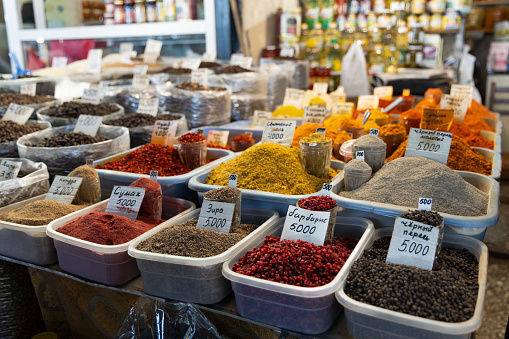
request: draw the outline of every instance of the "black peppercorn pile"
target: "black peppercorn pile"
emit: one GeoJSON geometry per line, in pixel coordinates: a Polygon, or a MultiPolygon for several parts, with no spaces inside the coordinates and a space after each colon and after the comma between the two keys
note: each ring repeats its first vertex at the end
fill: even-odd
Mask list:
{"type": "Polygon", "coordinates": [[[371,249],[366,250],[361,258],[356,261],[351,270],[345,286],[345,291],[348,296],[358,301],[391,310],[430,319],[454,323],[466,321],[473,316],[476,304],[478,289],[478,263],[474,255],[465,249],[448,248],[442,249],[435,263],[432,271],[407,266],[385,263],[390,241],[389,236],[375,241],[371,249]]]}
{"type": "Polygon", "coordinates": [[[419,222],[427,225],[434,226],[439,226],[443,221],[443,217],[438,213],[433,211],[419,210],[409,210],[399,216],[403,218],[419,222]]]}
{"type": "Polygon", "coordinates": [[[219,87],[206,87],[201,85],[197,83],[189,82],[184,82],[182,83],[177,85],[174,87],[181,89],[193,91],[225,91],[226,89],[227,88],[219,87]]]}
{"type": "Polygon", "coordinates": [[[105,137],[98,134],[94,137],[88,135],[81,132],[76,133],[72,132],[70,133],[61,133],[56,135],[51,138],[46,138],[34,147],[64,147],[84,145],[96,143],[105,141],[110,139],[105,137]]]}
{"type": "Polygon", "coordinates": [[[233,66],[228,66],[215,70],[216,74],[235,74],[240,73],[253,72],[252,70],[244,68],[240,66],[236,65],[231,65],[233,66]]]}
{"type": "Polygon", "coordinates": [[[96,105],[89,103],[84,103],[73,101],[69,101],[71,102],[66,102],[56,107],[50,108],[43,114],[54,117],[73,118],[77,118],[81,115],[103,116],[105,115],[112,114],[120,109],[114,105],[106,103],[101,103],[96,105]]]}
{"type": "Polygon", "coordinates": [[[144,126],[153,125],[156,120],[177,120],[181,118],[178,115],[166,114],[155,116],[148,114],[136,113],[134,114],[129,114],[124,116],[120,118],[105,122],[103,122],[107,125],[118,126],[122,126],[130,128],[140,126],[144,126]]]}
{"type": "Polygon", "coordinates": [[[20,105],[25,105],[42,103],[55,100],[55,98],[47,96],[38,96],[40,95],[33,96],[24,94],[14,93],[4,93],[0,95],[0,106],[8,106],[13,103],[20,105]]]}
{"type": "Polygon", "coordinates": [[[0,120],[0,143],[3,143],[16,140],[22,136],[31,133],[47,128],[47,126],[42,125],[35,123],[27,123],[22,125],[12,121],[0,120]]]}

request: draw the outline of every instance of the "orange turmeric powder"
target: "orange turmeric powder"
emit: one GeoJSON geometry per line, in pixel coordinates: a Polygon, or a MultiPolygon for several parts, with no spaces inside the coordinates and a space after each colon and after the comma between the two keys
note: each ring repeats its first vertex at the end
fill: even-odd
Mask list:
{"type": "Polygon", "coordinates": [[[358,128],[362,127],[362,126],[361,122],[350,117],[345,115],[335,115],[326,119],[324,122],[325,127],[332,130],[337,130],[340,128],[346,129],[347,128],[358,128]]]}
{"type": "Polygon", "coordinates": [[[485,118],[495,118],[495,115],[490,112],[485,106],[477,102],[476,100],[472,99],[470,109],[477,115],[479,115],[485,118]]]}
{"type": "Polygon", "coordinates": [[[402,118],[411,119],[421,119],[422,117],[422,109],[418,109],[414,108],[401,113],[400,118],[400,122],[402,118]]]}
{"type": "Polygon", "coordinates": [[[344,142],[345,142],[352,139],[345,130],[343,130],[338,133],[336,137],[333,141],[335,143],[339,144],[340,147],[344,142]]]}
{"type": "Polygon", "coordinates": [[[462,125],[455,121],[453,121],[449,132],[460,137],[464,141],[471,147],[480,147],[490,149],[494,149],[494,142],[489,140],[482,136],[481,131],[474,131],[467,127],[462,125]]]}
{"type": "Polygon", "coordinates": [[[414,107],[417,108],[421,108],[425,107],[432,108],[436,109],[439,108],[439,104],[435,99],[431,98],[426,98],[422,100],[414,107]]]}

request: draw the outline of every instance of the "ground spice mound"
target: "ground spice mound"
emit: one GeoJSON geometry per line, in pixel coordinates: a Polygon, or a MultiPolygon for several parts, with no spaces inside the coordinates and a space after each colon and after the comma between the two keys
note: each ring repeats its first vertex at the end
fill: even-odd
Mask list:
{"type": "Polygon", "coordinates": [[[494,149],[494,142],[489,140],[482,136],[481,132],[472,130],[469,128],[460,124],[456,121],[453,121],[449,132],[459,137],[469,145],[472,147],[480,147],[490,149],[494,149]]]}
{"type": "MultiPolygon", "coordinates": [[[[474,150],[467,144],[457,136],[453,135],[447,165],[450,168],[454,170],[468,171],[483,174],[489,176],[492,172],[492,162],[486,160],[484,156],[474,150]]],[[[401,157],[404,157],[406,149],[408,137],[387,160],[386,158],[386,162],[389,162],[401,157]]]]}
{"type": "Polygon", "coordinates": [[[325,127],[332,130],[337,130],[340,128],[344,129],[349,128],[358,128],[363,127],[363,126],[359,120],[352,119],[351,117],[344,115],[335,115],[326,119],[324,122],[325,127]]]}
{"type": "Polygon", "coordinates": [[[172,225],[162,230],[146,240],[142,241],[136,248],[142,251],[164,254],[191,257],[200,258],[218,255],[226,251],[240,241],[250,233],[258,228],[258,225],[252,224],[241,224],[237,227],[232,227],[229,233],[223,233],[212,230],[197,228],[197,218],[178,225],[172,225]]]}
{"type": "MultiPolygon", "coordinates": [[[[301,138],[306,137],[314,133],[316,133],[316,129],[319,128],[324,128],[324,126],[319,124],[314,123],[312,124],[304,124],[301,126],[297,126],[294,135],[292,143],[292,146],[297,147],[299,147],[299,142],[301,138]]],[[[325,136],[329,138],[334,139],[338,136],[336,131],[329,128],[326,128],[326,132],[325,136]]]]}
{"type": "Polygon", "coordinates": [[[391,238],[385,237],[375,241],[372,248],[365,250],[362,257],[355,262],[347,278],[344,290],[348,296],[358,301],[386,309],[429,319],[454,323],[466,321],[473,317],[477,301],[478,287],[478,274],[479,266],[476,257],[465,249],[453,248],[442,249],[436,260],[432,271],[409,266],[385,263],[391,238]]]}
{"type": "Polygon", "coordinates": [[[159,177],[160,176],[171,176],[184,174],[190,172],[191,170],[181,162],[177,149],[173,147],[153,144],[149,143],[135,150],[124,157],[96,167],[98,169],[102,169],[134,173],[149,175],[151,170],[153,170],[157,167],[159,177]]]}
{"type": "Polygon", "coordinates": [[[340,193],[342,197],[360,200],[364,200],[396,205],[416,209],[419,197],[428,197],[433,199],[433,211],[463,216],[480,216],[486,214],[489,196],[463,179],[460,175],[449,168],[435,161],[421,157],[403,157],[385,164],[367,183],[355,190],[340,193]]]}
{"type": "Polygon", "coordinates": [[[487,115],[485,107],[477,103],[473,99],[472,106],[468,108],[463,122],[463,125],[471,129],[476,131],[481,130],[495,132],[495,129],[490,126],[483,118],[491,118],[495,117],[490,113],[487,115]]]}
{"type": "Polygon", "coordinates": [[[78,205],[73,205],[61,203],[53,200],[39,200],[30,203],[20,208],[6,212],[0,215],[0,220],[30,226],[40,226],[45,225],[54,220],[79,210],[88,206],[88,204],[78,205]]]}
{"type": "Polygon", "coordinates": [[[379,133],[380,136],[389,136],[402,134],[406,134],[406,130],[404,126],[395,124],[389,124],[381,127],[379,133]]]}
{"type": "Polygon", "coordinates": [[[270,143],[266,143],[257,145],[251,147],[235,158],[220,165],[212,171],[205,182],[205,184],[213,185],[228,186],[228,179],[230,174],[234,173],[238,174],[237,187],[283,194],[294,195],[308,194],[316,192],[320,190],[324,182],[322,179],[307,174],[301,163],[299,156],[299,149],[270,143]]]}
{"type": "Polygon", "coordinates": [[[93,212],[74,220],[57,230],[57,232],[64,234],[83,240],[102,245],[117,245],[125,243],[135,238],[156,226],[166,220],[153,220],[149,218],[141,216],[134,222],[126,217],[104,212],[93,212]]]}
{"type": "Polygon", "coordinates": [[[488,108],[476,101],[477,100],[472,99],[470,109],[476,114],[486,118],[495,118],[495,115],[490,112],[488,108]]]}

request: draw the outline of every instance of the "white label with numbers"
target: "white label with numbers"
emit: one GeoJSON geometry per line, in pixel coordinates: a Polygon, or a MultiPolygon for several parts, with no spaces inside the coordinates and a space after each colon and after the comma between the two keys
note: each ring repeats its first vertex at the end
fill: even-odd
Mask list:
{"type": "Polygon", "coordinates": [[[337,103],[334,103],[332,107],[332,115],[351,115],[353,112],[354,104],[350,102],[341,102],[337,103]]]}
{"type": "Polygon", "coordinates": [[[94,160],[92,159],[86,159],[86,165],[92,167],[94,167],[94,160]]]}
{"type": "Polygon", "coordinates": [[[233,217],[235,207],[235,203],[227,203],[214,201],[210,201],[204,200],[202,206],[198,220],[197,227],[199,228],[213,230],[223,233],[229,233],[233,217]]]}
{"type": "Polygon", "coordinates": [[[357,110],[361,110],[374,109],[378,108],[379,102],[379,97],[374,95],[361,95],[358,97],[357,110]]]}
{"type": "Polygon", "coordinates": [[[287,146],[291,146],[296,125],[296,120],[271,120],[267,119],[265,123],[264,131],[262,137],[262,143],[270,142],[273,143],[287,146]]]}
{"type": "Polygon", "coordinates": [[[434,262],[439,233],[439,229],[435,227],[414,221],[397,217],[395,222],[386,262],[390,263],[416,267],[428,270],[432,270],[434,262]]]}
{"type": "Polygon", "coordinates": [[[183,68],[194,70],[198,70],[201,63],[201,59],[193,58],[195,59],[186,59],[182,62],[180,67],[183,68]]]}
{"type": "Polygon", "coordinates": [[[377,129],[371,128],[369,132],[370,135],[374,135],[374,136],[378,137],[379,133],[379,129],[377,129]]]}
{"type": "Polygon", "coordinates": [[[85,103],[98,104],[99,104],[100,100],[100,90],[96,88],[89,88],[83,90],[82,99],[81,97],[81,102],[85,103]]]}
{"type": "Polygon", "coordinates": [[[89,135],[93,137],[96,136],[98,130],[102,122],[102,117],[98,116],[84,115],[80,115],[74,128],[73,132],[78,133],[80,132],[89,135]]]}
{"type": "Polygon", "coordinates": [[[302,122],[302,124],[310,123],[323,124],[324,120],[325,120],[326,108],[322,107],[311,106],[309,107],[305,107],[302,122]]]}
{"type": "Polygon", "coordinates": [[[329,224],[330,212],[312,211],[293,206],[289,206],[280,240],[292,240],[294,241],[299,240],[308,242],[320,246],[324,244],[325,238],[329,224]]]}
{"type": "Polygon", "coordinates": [[[105,212],[126,217],[130,219],[134,222],[136,219],[144,197],[145,193],[145,189],[140,187],[120,186],[114,186],[108,203],[105,212]]]}
{"type": "Polygon", "coordinates": [[[133,74],[136,75],[143,75],[147,74],[148,69],[148,65],[137,65],[139,66],[134,66],[133,70],[133,74]]]}
{"type": "Polygon", "coordinates": [[[449,109],[454,110],[454,120],[462,124],[464,120],[468,107],[469,102],[468,97],[464,96],[465,97],[460,97],[443,94],[440,103],[440,109],[449,109]]]}
{"type": "Polygon", "coordinates": [[[3,117],[2,116],[2,120],[13,121],[19,124],[25,124],[32,114],[34,110],[34,108],[26,106],[19,105],[12,103],[10,103],[3,117]]]}
{"type": "Polygon", "coordinates": [[[66,69],[68,61],[68,58],[66,57],[53,57],[52,62],[52,68],[54,69],[58,69],[62,70],[66,69]]]}
{"type": "Polygon", "coordinates": [[[450,94],[451,96],[460,97],[466,97],[467,99],[468,105],[466,106],[470,107],[471,105],[473,94],[473,90],[474,90],[473,86],[465,85],[461,85],[453,84],[451,87],[450,94]]]}
{"type": "Polygon", "coordinates": [[[178,125],[179,124],[175,121],[157,120],[154,125],[154,128],[152,134],[151,143],[155,144],[159,144],[169,146],[173,146],[175,136],[178,125]]]}
{"type": "Polygon", "coordinates": [[[16,178],[20,170],[22,163],[23,162],[17,162],[6,160],[1,160],[0,158],[0,181],[3,181],[12,179],[16,178]]]}
{"type": "Polygon", "coordinates": [[[419,198],[418,206],[418,210],[422,210],[431,211],[432,205],[432,199],[430,198],[419,198]]]}
{"type": "Polygon", "coordinates": [[[82,182],[83,178],[79,177],[71,177],[56,175],[50,188],[46,195],[45,200],[54,200],[66,204],[71,204],[82,182]]]}
{"type": "Polygon", "coordinates": [[[214,144],[219,145],[223,147],[227,145],[228,138],[229,134],[229,131],[209,130],[208,132],[207,139],[207,143],[210,144],[214,144]]]}
{"type": "Polygon", "coordinates": [[[36,86],[37,86],[35,82],[30,82],[32,83],[24,83],[20,85],[20,93],[23,94],[34,96],[36,95],[36,86]]]}
{"type": "Polygon", "coordinates": [[[200,84],[201,85],[205,87],[209,86],[208,85],[208,69],[195,69],[197,70],[193,70],[191,74],[191,82],[200,84]]]}
{"type": "Polygon", "coordinates": [[[324,137],[326,134],[326,128],[317,128],[315,132],[323,135],[324,137]]]}
{"type": "Polygon", "coordinates": [[[357,159],[363,161],[364,161],[365,157],[365,151],[356,151],[355,154],[355,159],[357,159]]]}
{"type": "Polygon", "coordinates": [[[150,76],[146,74],[135,74],[133,77],[132,83],[132,87],[135,89],[145,89],[149,86],[150,80],[150,76]]]}
{"type": "Polygon", "coordinates": [[[150,179],[157,182],[158,171],[155,171],[153,170],[149,172],[150,176],[150,179]]]}
{"type": "Polygon", "coordinates": [[[393,86],[383,86],[379,87],[375,87],[373,92],[375,96],[376,96],[380,99],[388,101],[392,100],[393,94],[393,86]]]}
{"type": "Polygon", "coordinates": [[[434,131],[421,129],[411,128],[409,134],[407,146],[405,153],[405,157],[425,157],[436,161],[446,165],[447,163],[449,153],[453,134],[448,132],[434,131]]]}
{"type": "Polygon", "coordinates": [[[303,108],[302,107],[305,94],[305,91],[303,90],[291,88],[286,88],[285,93],[284,101],[283,102],[283,106],[293,106],[299,109],[303,108]]]}
{"type": "Polygon", "coordinates": [[[96,74],[100,74],[101,70],[102,62],[102,58],[103,50],[101,49],[91,49],[93,50],[89,50],[87,60],[88,60],[88,64],[87,73],[96,74]]]}
{"type": "Polygon", "coordinates": [[[324,183],[321,190],[315,195],[320,196],[330,196],[333,186],[332,184],[328,183],[324,183]]]}
{"type": "Polygon", "coordinates": [[[216,54],[214,53],[204,53],[202,56],[202,61],[209,62],[214,62],[216,59],[216,54]]]}
{"type": "Polygon", "coordinates": [[[239,53],[233,53],[231,56],[230,61],[230,65],[236,65],[244,58],[243,54],[239,53]]]}
{"type": "Polygon", "coordinates": [[[148,39],[145,48],[143,61],[146,63],[156,63],[158,58],[160,55],[162,47],[162,41],[160,41],[152,39],[148,39]]]}
{"type": "Polygon", "coordinates": [[[272,114],[272,113],[267,111],[255,110],[253,116],[253,121],[252,125],[255,126],[265,126],[265,123],[267,119],[271,118],[272,114]]]}
{"type": "Polygon", "coordinates": [[[316,91],[320,93],[327,93],[328,88],[328,84],[324,82],[315,82],[313,85],[313,91],[316,91]]]}
{"type": "Polygon", "coordinates": [[[157,115],[159,102],[158,98],[155,98],[151,99],[140,99],[138,107],[137,113],[142,113],[149,114],[155,116],[157,115]]]}
{"type": "Polygon", "coordinates": [[[237,183],[238,175],[236,174],[230,174],[229,177],[229,187],[237,188],[235,187],[237,187],[237,183]]]}
{"type": "Polygon", "coordinates": [[[132,43],[120,43],[119,48],[119,54],[121,54],[127,52],[133,51],[134,47],[134,44],[132,43]]]}

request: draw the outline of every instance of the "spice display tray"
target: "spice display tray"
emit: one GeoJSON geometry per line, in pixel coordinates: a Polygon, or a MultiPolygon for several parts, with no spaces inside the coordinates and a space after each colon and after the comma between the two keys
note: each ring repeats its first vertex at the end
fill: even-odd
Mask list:
{"type": "Polygon", "coordinates": [[[265,234],[267,229],[277,222],[279,215],[275,210],[265,210],[242,208],[241,215],[242,223],[255,223],[260,225],[257,229],[228,250],[219,255],[203,258],[196,258],[155,253],[137,250],[136,246],[141,242],[149,238],[170,225],[176,225],[199,217],[200,209],[195,210],[164,225],[148,232],[129,244],[129,255],[135,258],[140,269],[145,290],[149,294],[165,298],[205,304],[211,304],[221,301],[231,292],[231,283],[223,277],[221,270],[224,262],[261,234],[265,234]]]}
{"type": "Polygon", "coordinates": [[[496,152],[493,150],[477,147],[473,147],[471,148],[484,156],[487,161],[491,161],[492,163],[492,174],[488,177],[490,177],[496,180],[500,179],[502,168],[502,164],[501,153],[496,152]]]}
{"type": "MultiPolygon", "coordinates": [[[[340,282],[340,287],[336,294],[337,299],[344,308],[349,332],[355,338],[412,338],[457,339],[470,338],[472,333],[481,326],[484,299],[486,287],[488,256],[488,251],[486,245],[475,239],[463,236],[453,235],[444,235],[442,248],[465,248],[476,256],[479,262],[479,290],[473,317],[466,321],[458,323],[449,323],[406,314],[363,303],[350,298],[344,291],[347,275],[343,276],[340,282]]],[[[370,247],[375,239],[385,236],[391,236],[392,228],[377,229],[366,248],[370,247]]],[[[352,259],[356,260],[361,256],[362,250],[351,255],[352,259]]]]}
{"type": "Polygon", "coordinates": [[[480,131],[481,135],[488,140],[494,142],[494,146],[493,150],[496,152],[501,153],[502,149],[501,135],[496,133],[497,132],[484,131],[480,131]]]}
{"type": "Polygon", "coordinates": [[[374,230],[373,223],[367,219],[357,218],[343,218],[339,217],[336,221],[334,233],[334,237],[347,237],[359,239],[358,244],[334,280],[326,285],[318,287],[303,287],[284,284],[256,278],[231,271],[233,267],[241,257],[254,248],[262,245],[267,235],[280,236],[285,222],[285,218],[280,219],[277,223],[268,228],[264,232],[259,234],[248,243],[233,257],[223,264],[223,275],[231,281],[239,314],[244,317],[270,325],[308,334],[318,334],[326,331],[332,324],[342,309],[336,301],[334,295],[340,283],[347,274],[356,257],[361,253],[373,234],[374,230]]]}
{"type": "MultiPolygon", "coordinates": [[[[252,119],[247,119],[249,120],[240,120],[223,125],[220,127],[238,129],[259,130],[263,132],[264,127],[262,126],[254,126],[252,125],[253,121],[252,119]]],[[[302,117],[294,118],[296,117],[289,117],[288,119],[292,120],[296,120],[297,124],[295,125],[300,126],[302,125],[302,117]]]]}
{"type": "MultiPolygon", "coordinates": [[[[0,220],[0,254],[13,258],[21,260],[38,265],[49,265],[57,262],[57,254],[53,243],[53,239],[47,236],[46,231],[46,225],[36,226],[31,226],[14,223],[0,220]]],[[[9,205],[0,209],[0,214],[16,209],[20,208],[32,202],[45,199],[46,194],[38,196],[9,205]]]]}
{"type": "MultiPolygon", "coordinates": [[[[295,205],[299,199],[303,199],[316,194],[316,193],[304,195],[288,195],[276,193],[239,188],[242,193],[242,204],[246,207],[264,209],[273,209],[277,211],[282,215],[287,215],[288,205],[295,205]]],[[[198,192],[198,197],[201,202],[203,198],[203,193],[215,189],[222,187],[223,186],[205,184],[206,179],[211,174],[212,168],[207,171],[193,177],[189,182],[189,188],[198,192]]],[[[341,161],[333,160],[330,166],[335,170],[343,170],[345,163],[341,161]]],[[[339,173],[331,182],[333,186],[332,192],[337,192],[339,188],[340,178],[339,173]]]]}
{"type": "MultiPolygon", "coordinates": [[[[482,216],[459,216],[446,213],[440,213],[444,219],[445,225],[445,233],[459,234],[474,237],[482,241],[487,227],[495,225],[499,217],[499,204],[500,186],[498,182],[487,176],[476,173],[460,171],[456,171],[463,179],[476,187],[488,195],[488,203],[487,214],[482,216]]],[[[338,212],[340,216],[357,217],[363,217],[368,218],[374,222],[377,227],[393,227],[395,218],[409,209],[408,207],[376,202],[352,199],[343,197],[333,192],[331,196],[338,204],[342,209],[338,212]]],[[[340,172],[340,179],[339,188],[343,189],[343,174],[340,172]]]]}
{"type": "MultiPolygon", "coordinates": [[[[223,162],[228,160],[235,154],[229,150],[207,148],[207,160],[212,160],[207,164],[182,175],[170,176],[166,177],[158,176],[157,181],[161,186],[163,195],[184,199],[193,200],[193,192],[188,187],[188,181],[194,176],[214,167],[223,162]]],[[[100,178],[101,184],[101,192],[103,197],[109,197],[114,186],[116,185],[127,186],[133,182],[141,178],[150,178],[149,175],[101,169],[96,169],[100,178]]],[[[94,161],[94,167],[113,161],[126,156],[137,148],[134,148],[118,154],[94,161]]]]}
{"type": "MultiPolygon", "coordinates": [[[[227,144],[231,146],[232,139],[237,136],[246,132],[251,132],[252,136],[256,143],[260,142],[263,134],[263,130],[255,130],[247,128],[246,129],[238,128],[232,128],[212,126],[207,126],[203,127],[198,127],[203,131],[203,135],[207,137],[209,130],[224,131],[229,131],[228,139],[227,144]]],[[[192,132],[196,133],[198,129],[193,129],[188,132],[192,132]]]]}
{"type": "MultiPolygon", "coordinates": [[[[129,244],[137,239],[118,245],[102,245],[83,240],[57,232],[56,230],[64,226],[71,221],[82,216],[92,212],[103,212],[108,204],[109,199],[96,204],[58,219],[52,222],[47,226],[46,231],[49,237],[53,238],[58,257],[60,267],[65,271],[87,279],[108,285],[120,285],[139,275],[139,271],[135,260],[128,255],[127,251],[129,244]]],[[[163,219],[169,219],[156,227],[160,227],[170,222],[174,219],[190,212],[196,207],[194,203],[185,200],[163,196],[163,219]]]]}
{"type": "Polygon", "coordinates": [[[483,118],[487,123],[490,127],[492,127],[498,135],[501,135],[502,133],[503,127],[502,122],[500,118],[500,113],[492,112],[493,115],[494,113],[496,117],[494,118],[483,118]]]}

